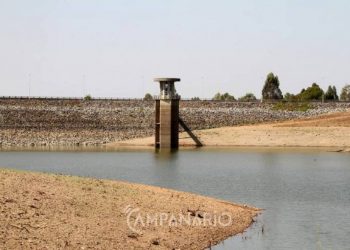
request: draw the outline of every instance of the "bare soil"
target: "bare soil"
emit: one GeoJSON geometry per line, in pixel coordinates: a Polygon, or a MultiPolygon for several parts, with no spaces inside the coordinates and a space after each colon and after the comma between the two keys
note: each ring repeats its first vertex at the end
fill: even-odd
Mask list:
{"type": "MultiPolygon", "coordinates": [[[[194,131],[194,133],[205,146],[247,146],[270,147],[317,147],[334,148],[338,151],[349,151],[350,147],[350,112],[343,112],[320,116],[315,118],[270,123],[257,125],[226,127],[194,131]]],[[[154,137],[149,137],[113,143],[109,144],[110,147],[131,146],[152,146],[154,142],[154,137]]],[[[195,144],[191,138],[185,133],[180,133],[180,145],[185,146],[194,146],[195,144]]]]}
{"type": "Polygon", "coordinates": [[[342,112],[340,113],[336,113],[325,115],[320,116],[315,118],[301,119],[282,123],[278,126],[283,127],[350,127],[350,112],[342,112]]]}
{"type": "MultiPolygon", "coordinates": [[[[103,180],[48,174],[21,172],[0,169],[0,249],[164,249],[202,249],[215,244],[233,235],[243,232],[253,221],[259,210],[254,208],[187,193],[174,191],[161,188],[115,181],[103,180]],[[136,207],[144,214],[154,214],[159,213],[188,215],[192,218],[203,221],[203,213],[230,214],[234,222],[228,226],[218,225],[211,225],[201,226],[181,224],[174,226],[165,223],[161,226],[153,224],[147,225],[136,232],[129,228],[127,222],[127,214],[136,207]]],[[[133,216],[130,220],[136,220],[133,216]]]]}

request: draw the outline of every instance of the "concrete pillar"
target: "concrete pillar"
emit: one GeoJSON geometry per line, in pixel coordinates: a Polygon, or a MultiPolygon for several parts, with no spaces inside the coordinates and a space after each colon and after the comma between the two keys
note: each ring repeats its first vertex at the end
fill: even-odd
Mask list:
{"type": "Polygon", "coordinates": [[[181,81],[177,78],[156,78],[155,81],[160,83],[160,94],[156,101],[155,108],[156,106],[155,119],[156,124],[155,147],[158,148],[178,148],[179,142],[178,143],[179,137],[178,138],[179,128],[179,104],[180,96],[176,92],[174,85],[176,81],[181,81]]]}

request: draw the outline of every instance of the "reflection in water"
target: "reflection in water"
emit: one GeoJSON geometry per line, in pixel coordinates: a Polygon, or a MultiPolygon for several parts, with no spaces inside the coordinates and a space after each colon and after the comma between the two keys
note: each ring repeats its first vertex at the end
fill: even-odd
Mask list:
{"type": "Polygon", "coordinates": [[[177,155],[179,151],[178,149],[164,148],[157,148],[156,147],[154,156],[159,160],[169,161],[173,161],[177,158],[175,158],[177,155]]]}
{"type": "Polygon", "coordinates": [[[21,169],[123,180],[153,185],[210,196],[229,201],[248,204],[265,209],[255,225],[246,233],[228,240],[213,249],[347,249],[350,244],[349,232],[350,208],[350,154],[306,152],[260,151],[220,149],[210,150],[200,149],[173,151],[142,151],[90,152],[0,152],[0,166],[21,169]]]}
{"type": "Polygon", "coordinates": [[[161,185],[169,188],[176,189],[176,188],[178,184],[178,179],[181,178],[178,173],[178,160],[179,150],[177,149],[156,149],[154,156],[153,167],[154,168],[156,173],[158,173],[154,177],[154,182],[152,182],[152,185],[158,185],[162,183],[161,185]]]}

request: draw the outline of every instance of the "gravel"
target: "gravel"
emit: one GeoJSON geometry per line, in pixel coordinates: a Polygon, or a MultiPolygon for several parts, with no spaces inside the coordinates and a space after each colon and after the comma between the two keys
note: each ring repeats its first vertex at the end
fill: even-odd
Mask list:
{"type": "MultiPolygon", "coordinates": [[[[37,146],[60,145],[98,145],[120,140],[150,136],[154,134],[154,102],[138,100],[93,100],[89,101],[77,100],[35,99],[0,99],[0,146],[37,146]]],[[[250,103],[210,101],[181,101],[180,106],[180,115],[191,129],[202,129],[260,123],[318,116],[322,114],[347,111],[350,107],[350,103],[312,103],[307,111],[290,111],[273,109],[276,104],[255,102],[250,103]]]]}

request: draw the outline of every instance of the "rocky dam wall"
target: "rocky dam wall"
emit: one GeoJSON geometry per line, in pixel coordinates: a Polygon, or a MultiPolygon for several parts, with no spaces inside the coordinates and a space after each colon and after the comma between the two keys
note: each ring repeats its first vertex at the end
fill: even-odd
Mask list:
{"type": "MultiPolygon", "coordinates": [[[[7,99],[0,99],[0,143],[1,147],[12,146],[39,146],[62,145],[96,145],[138,137],[150,136],[154,134],[154,102],[139,100],[92,100],[86,101],[78,99],[74,100],[46,99],[7,99]]],[[[340,112],[349,110],[350,103],[315,103],[307,104],[307,108],[301,111],[282,107],[277,103],[244,102],[200,101],[180,101],[180,116],[192,130],[268,122],[310,117],[332,112],[340,112]]]]}

